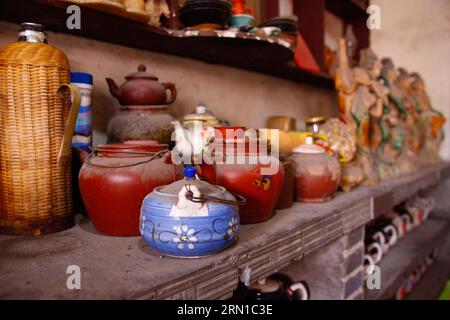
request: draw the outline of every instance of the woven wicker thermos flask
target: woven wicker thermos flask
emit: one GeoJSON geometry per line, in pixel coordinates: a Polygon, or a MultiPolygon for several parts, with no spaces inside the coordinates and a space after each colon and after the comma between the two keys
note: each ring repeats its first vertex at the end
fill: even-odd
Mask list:
{"type": "Polygon", "coordinates": [[[47,43],[47,36],[43,26],[31,23],[23,23],[20,30],[18,41],[0,49],[0,233],[27,235],[39,235],[59,231],[70,227],[74,224],[71,176],[71,150],[72,138],[80,101],[80,93],[77,87],[70,85],[70,66],[67,58],[62,51],[47,43]]]}

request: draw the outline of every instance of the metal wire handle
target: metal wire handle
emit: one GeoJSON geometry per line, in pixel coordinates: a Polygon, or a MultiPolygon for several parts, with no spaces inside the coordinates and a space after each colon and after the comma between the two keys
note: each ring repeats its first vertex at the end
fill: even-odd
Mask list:
{"type": "Polygon", "coordinates": [[[229,191],[234,197],[238,199],[239,200],[229,200],[210,196],[206,196],[201,194],[199,197],[195,197],[193,193],[190,189],[190,185],[189,184],[185,185],[186,190],[187,190],[185,195],[188,200],[195,203],[204,203],[208,201],[213,202],[240,206],[245,205],[247,201],[245,198],[238,194],[229,191]]]}
{"type": "Polygon", "coordinates": [[[163,157],[166,153],[170,152],[169,150],[165,150],[157,152],[158,153],[152,152],[137,152],[133,151],[115,150],[110,150],[106,151],[95,148],[88,156],[85,161],[89,165],[101,168],[126,168],[148,163],[158,158],[158,159],[163,157]],[[117,153],[122,153],[138,155],[147,156],[151,156],[150,159],[131,164],[123,165],[117,166],[119,165],[113,166],[101,165],[92,163],[92,157],[97,156],[98,152],[117,153]]]}

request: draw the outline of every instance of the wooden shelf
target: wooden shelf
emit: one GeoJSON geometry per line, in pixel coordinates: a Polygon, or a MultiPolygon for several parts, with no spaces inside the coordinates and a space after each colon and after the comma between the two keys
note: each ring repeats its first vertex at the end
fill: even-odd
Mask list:
{"type": "Polygon", "coordinates": [[[326,9],[338,16],[347,21],[356,17],[367,17],[368,15],[364,9],[368,6],[367,1],[363,1],[341,0],[326,0],[325,5],[326,9]]]}
{"type": "MultiPolygon", "coordinates": [[[[104,236],[96,233],[90,221],[84,220],[75,227],[60,233],[35,238],[7,236],[0,236],[0,259],[6,263],[0,264],[0,273],[2,277],[2,289],[0,299],[11,298],[29,298],[52,299],[56,298],[79,299],[162,299],[166,298],[187,299],[228,299],[238,284],[238,279],[245,267],[251,268],[251,282],[266,277],[347,234],[370,221],[372,213],[372,198],[378,195],[378,190],[360,187],[349,193],[338,193],[334,199],[327,203],[312,205],[296,203],[292,208],[278,211],[274,217],[267,222],[251,225],[243,225],[238,243],[218,255],[200,259],[188,259],[162,258],[147,246],[141,238],[120,238],[104,236]],[[79,265],[82,271],[83,290],[69,291],[65,286],[67,276],[65,272],[67,265],[79,265]]],[[[420,181],[410,179],[423,179],[424,175],[445,170],[450,164],[443,164],[423,169],[419,172],[399,179],[409,181],[403,188],[415,190],[420,181]]],[[[397,179],[385,182],[394,190],[398,187],[397,179]]]]}
{"type": "Polygon", "coordinates": [[[379,265],[381,273],[381,290],[366,290],[366,299],[372,300],[389,299],[394,297],[405,276],[412,272],[421,262],[424,258],[441,245],[442,239],[446,236],[448,223],[444,220],[429,220],[408,234],[390,249],[379,265]]]}
{"type": "Polygon", "coordinates": [[[66,9],[69,3],[53,0],[2,0],[0,4],[0,19],[15,23],[29,21],[43,24],[50,30],[112,43],[120,45],[198,60],[213,64],[218,64],[265,74],[297,82],[325,88],[333,89],[333,80],[327,75],[310,72],[296,67],[293,62],[294,54],[293,50],[283,42],[275,39],[268,41],[261,39],[257,39],[253,36],[225,37],[203,33],[198,36],[181,36],[160,28],[156,28],[143,23],[133,21],[105,13],[82,7],[82,25],[81,30],[69,30],[66,26],[66,9]]]}

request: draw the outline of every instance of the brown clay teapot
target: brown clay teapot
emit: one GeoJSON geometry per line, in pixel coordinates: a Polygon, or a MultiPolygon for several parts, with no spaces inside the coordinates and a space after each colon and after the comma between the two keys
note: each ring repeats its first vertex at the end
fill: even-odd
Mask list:
{"type": "Polygon", "coordinates": [[[177,95],[177,91],[173,83],[159,83],[157,77],[150,73],[146,72],[146,67],[142,64],[138,66],[138,72],[131,73],[125,77],[126,81],[119,88],[116,84],[114,80],[110,78],[106,78],[111,94],[119,100],[120,104],[124,106],[161,105],[171,105],[175,100],[177,95]],[[166,93],[168,89],[170,92],[170,99],[166,93]]]}

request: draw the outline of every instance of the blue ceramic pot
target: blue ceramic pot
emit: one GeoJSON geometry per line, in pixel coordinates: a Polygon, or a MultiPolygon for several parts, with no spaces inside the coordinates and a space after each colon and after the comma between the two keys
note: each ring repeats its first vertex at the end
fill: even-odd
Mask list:
{"type": "Polygon", "coordinates": [[[235,200],[235,198],[222,187],[212,185],[201,180],[184,179],[170,185],[157,188],[144,199],[141,210],[140,231],[148,245],[163,254],[176,257],[199,257],[211,255],[222,251],[236,240],[240,229],[238,207],[234,205],[208,201],[202,204],[198,203],[192,203],[195,208],[191,208],[191,203],[185,199],[180,199],[184,194],[187,183],[190,188],[194,187],[202,194],[216,199],[235,200]]]}
{"type": "Polygon", "coordinates": [[[254,23],[255,19],[254,17],[248,14],[234,14],[236,15],[232,15],[230,21],[230,26],[232,27],[236,27],[238,28],[246,26],[251,25],[254,23]]]}

